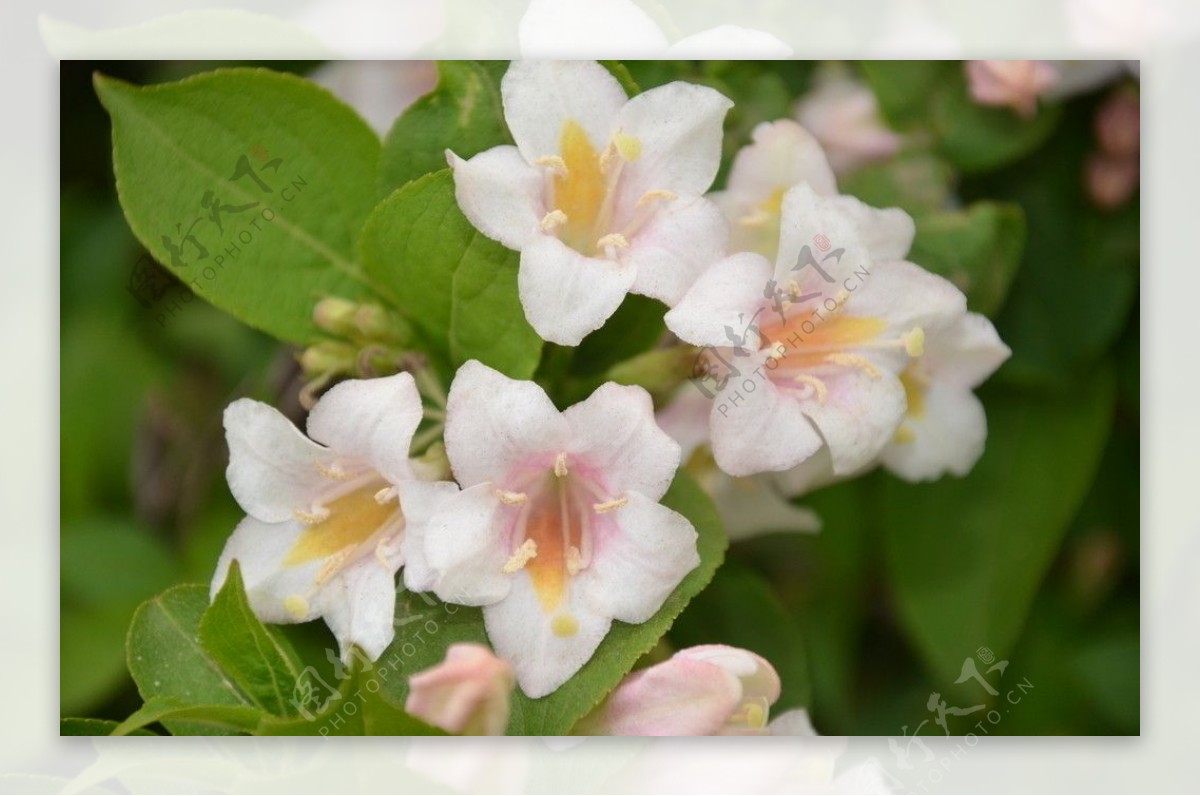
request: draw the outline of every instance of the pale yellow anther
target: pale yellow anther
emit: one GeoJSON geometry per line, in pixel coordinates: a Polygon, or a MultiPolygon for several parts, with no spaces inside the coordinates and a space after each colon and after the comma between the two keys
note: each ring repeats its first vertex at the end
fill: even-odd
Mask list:
{"type": "Polygon", "coordinates": [[[309,609],[309,603],[304,597],[298,594],[294,594],[284,598],[283,605],[286,611],[293,617],[299,620],[303,619],[308,615],[309,609]]]}
{"type": "Polygon", "coordinates": [[[919,357],[924,354],[925,334],[921,327],[915,327],[902,337],[907,354],[912,357],[919,357]]]}
{"type": "Polygon", "coordinates": [[[568,574],[573,576],[579,573],[583,568],[583,562],[581,554],[578,548],[574,546],[570,546],[567,550],[565,559],[566,567],[568,574]]]}
{"type": "Polygon", "coordinates": [[[320,459],[314,461],[317,468],[323,476],[332,480],[343,481],[353,478],[353,474],[347,472],[335,463],[326,466],[320,459]]]}
{"type": "Polygon", "coordinates": [[[374,495],[374,499],[378,505],[383,505],[397,498],[399,491],[396,486],[388,486],[377,491],[374,495]]]}
{"type": "Polygon", "coordinates": [[[390,570],[391,565],[386,555],[385,550],[387,545],[391,540],[388,538],[382,538],[376,545],[374,551],[374,556],[377,562],[385,569],[390,570]]]}
{"type": "Polygon", "coordinates": [[[556,477],[562,478],[568,476],[568,458],[566,452],[560,452],[556,457],[554,464],[554,473],[556,477]]]}
{"type": "Polygon", "coordinates": [[[621,233],[609,233],[598,240],[596,245],[598,249],[606,249],[610,247],[622,249],[630,248],[629,241],[621,233]]]}
{"type": "Polygon", "coordinates": [[[527,501],[527,493],[509,491],[505,490],[497,489],[495,493],[497,497],[503,504],[510,505],[518,505],[527,501]]]}
{"type": "Polygon", "coordinates": [[[619,132],[612,137],[612,142],[623,159],[627,161],[634,161],[639,157],[642,151],[642,145],[640,141],[637,137],[619,132]]]}
{"type": "Polygon", "coordinates": [[[747,227],[757,227],[766,225],[772,221],[775,216],[761,209],[755,209],[754,211],[740,217],[737,222],[740,226],[747,227]]]}
{"type": "Polygon", "coordinates": [[[766,357],[770,360],[778,361],[784,359],[787,355],[787,347],[782,342],[774,344],[766,357]]]}
{"type": "Polygon", "coordinates": [[[834,353],[826,356],[824,360],[834,364],[857,368],[861,370],[872,378],[879,378],[881,374],[879,370],[868,360],[864,357],[860,355],[848,353],[834,353]]]}
{"type": "Polygon", "coordinates": [[[501,574],[510,574],[518,571],[537,555],[537,544],[533,539],[527,538],[517,549],[502,567],[501,574]]]}
{"type": "Polygon", "coordinates": [[[901,425],[894,434],[893,443],[900,444],[910,443],[915,440],[916,435],[908,425],[901,425]]]}
{"type": "Polygon", "coordinates": [[[327,508],[318,506],[311,511],[297,510],[293,511],[294,518],[305,525],[315,525],[320,523],[329,518],[331,512],[327,508]]]}
{"type": "Polygon", "coordinates": [[[540,222],[540,226],[543,231],[551,231],[568,222],[568,217],[565,212],[560,209],[555,209],[544,216],[540,222]]]}
{"type": "Polygon", "coordinates": [[[798,282],[794,278],[787,283],[787,293],[794,298],[798,298],[801,294],[802,290],[798,282]]]}
{"type": "Polygon", "coordinates": [[[593,504],[593,508],[596,513],[601,514],[606,513],[625,506],[628,502],[627,496],[600,503],[593,504]]]}
{"type": "Polygon", "coordinates": [[[820,404],[824,405],[826,401],[828,392],[825,383],[820,379],[811,375],[802,373],[792,377],[795,382],[810,386],[813,390],[820,404]]]}
{"type": "Polygon", "coordinates": [[[549,169],[559,176],[566,178],[569,174],[569,170],[565,161],[561,156],[554,155],[540,156],[535,161],[535,165],[544,167],[549,169]]]}
{"type": "Polygon", "coordinates": [[[669,201],[678,198],[676,193],[666,190],[657,189],[648,191],[641,196],[636,202],[635,207],[640,208],[650,204],[656,201],[669,201]]]}

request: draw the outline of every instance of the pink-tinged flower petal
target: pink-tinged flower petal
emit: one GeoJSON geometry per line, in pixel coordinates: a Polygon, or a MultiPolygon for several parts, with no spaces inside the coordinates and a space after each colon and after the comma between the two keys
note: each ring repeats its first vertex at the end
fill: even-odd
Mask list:
{"type": "Polygon", "coordinates": [[[603,475],[604,484],[616,497],[628,490],[634,490],[654,501],[660,499],[672,482],[680,461],[680,449],[677,443],[655,423],[651,397],[643,388],[610,383],[601,386],[586,399],[568,408],[563,414],[571,429],[571,442],[566,448],[567,453],[585,455],[589,465],[603,475]]]}
{"type": "Polygon", "coordinates": [[[520,250],[542,233],[540,222],[547,212],[543,195],[544,177],[537,168],[529,165],[514,146],[497,146],[465,160],[451,152],[447,152],[447,160],[453,171],[457,203],[470,222],[485,235],[511,249],[520,250]]]}
{"type": "Polygon", "coordinates": [[[948,472],[961,477],[969,472],[983,453],[987,434],[986,416],[982,404],[969,389],[946,386],[934,383],[923,390],[920,412],[905,416],[899,437],[881,452],[881,461],[888,469],[906,480],[915,482],[933,480],[948,472]]]}
{"type": "Polygon", "coordinates": [[[695,197],[672,200],[658,209],[638,232],[623,260],[627,266],[633,266],[636,274],[631,291],[655,298],[671,306],[677,303],[705,270],[724,255],[728,239],[728,226],[719,208],[707,199],[695,197]]]}
{"type": "Polygon", "coordinates": [[[305,530],[305,526],[294,520],[277,523],[265,523],[253,517],[246,517],[238,525],[221,554],[210,589],[210,597],[215,597],[225,582],[231,562],[237,560],[248,600],[256,616],[266,623],[291,623],[308,621],[319,615],[318,605],[308,604],[304,611],[290,610],[283,604],[290,595],[309,593],[314,583],[316,572],[322,562],[318,560],[294,567],[283,567],[282,562],[305,530]]]}
{"type": "Polygon", "coordinates": [[[979,386],[999,368],[1011,355],[1011,349],[1002,342],[994,326],[985,316],[977,313],[968,313],[960,318],[942,332],[927,338],[923,360],[931,365],[931,376],[939,383],[971,389],[979,386]]]}
{"type": "Polygon", "coordinates": [[[856,218],[847,213],[843,203],[818,195],[807,183],[790,188],[784,195],[781,208],[780,240],[775,270],[775,279],[784,284],[794,278],[806,294],[815,291],[826,297],[833,297],[843,290],[847,281],[857,282],[860,278],[855,274],[871,264],[870,254],[860,235],[856,218]]]}
{"type": "Polygon", "coordinates": [[[915,225],[910,215],[898,208],[875,209],[851,196],[837,196],[829,200],[853,219],[862,241],[873,260],[899,260],[907,255],[915,236],[915,225]]]}
{"type": "Polygon", "coordinates": [[[447,409],[448,419],[445,437],[447,454],[458,482],[465,487],[488,482],[500,483],[527,453],[563,448],[569,438],[569,426],[542,389],[532,382],[513,380],[472,359],[459,368],[450,389],[447,409]]]}
{"type": "Polygon", "coordinates": [[[307,423],[309,435],[315,440],[330,447],[341,457],[351,457],[365,463],[392,482],[412,477],[409,454],[412,437],[423,416],[423,406],[412,376],[406,372],[383,378],[345,381],[336,385],[323,395],[310,412],[307,423]]]}
{"type": "Polygon", "coordinates": [[[291,520],[293,511],[307,505],[330,482],[322,475],[318,465],[327,466],[337,457],[334,453],[307,438],[283,415],[268,405],[248,399],[237,399],[224,411],[224,425],[231,459],[225,474],[233,496],[247,513],[264,522],[275,523],[291,520]]]}
{"type": "Polygon", "coordinates": [[[539,698],[554,691],[578,671],[593,655],[611,627],[611,618],[596,611],[583,598],[581,589],[568,588],[565,600],[552,613],[546,610],[539,599],[527,570],[521,570],[511,578],[512,589],[504,599],[483,608],[486,632],[498,655],[512,664],[522,691],[531,698],[539,698]]]}
{"type": "Polygon", "coordinates": [[[1140,166],[1136,157],[1113,157],[1097,153],[1090,156],[1085,165],[1085,179],[1089,197],[1101,208],[1111,210],[1119,207],[1129,200],[1140,183],[1140,166]]]}
{"type": "Polygon", "coordinates": [[[395,569],[385,566],[372,556],[367,556],[349,565],[325,584],[319,593],[316,606],[339,643],[342,660],[349,661],[352,646],[358,646],[372,660],[376,660],[393,640],[395,633],[393,624],[396,598],[395,569]]]}
{"type": "Polygon", "coordinates": [[[578,734],[624,736],[703,736],[717,734],[742,701],[742,689],[739,679],[716,664],[677,655],[671,659],[629,675],[610,695],[601,707],[585,718],[574,731],[578,734]]]}
{"type": "Polygon", "coordinates": [[[807,711],[801,708],[787,711],[777,717],[770,722],[768,729],[773,736],[790,736],[813,737],[818,735],[813,726],[807,711]]]}
{"type": "Polygon", "coordinates": [[[823,444],[822,439],[808,419],[799,403],[765,377],[756,376],[750,371],[744,371],[745,378],[732,379],[715,398],[711,422],[713,454],[718,466],[732,476],[747,476],[770,470],[785,470],[795,466],[815,453],[823,444]]]}
{"type": "Polygon", "coordinates": [[[733,255],[717,262],[704,272],[676,306],[666,313],[664,320],[668,328],[686,342],[702,346],[728,346],[745,340],[747,345],[751,345],[750,339],[741,337],[752,323],[756,322],[756,312],[766,304],[765,291],[772,278],[772,267],[766,259],[757,254],[746,252],[733,255]],[[729,331],[736,337],[731,339],[729,331]]]}
{"type": "Polygon", "coordinates": [[[398,483],[401,509],[404,515],[405,525],[402,546],[402,555],[404,563],[403,576],[405,587],[414,591],[427,591],[432,590],[437,577],[429,565],[425,553],[425,540],[429,524],[441,508],[444,502],[460,492],[458,486],[452,482],[435,482],[411,480],[398,483]]]}
{"type": "Polygon", "coordinates": [[[841,475],[853,472],[869,464],[891,440],[905,412],[905,391],[898,378],[890,372],[880,369],[869,371],[864,368],[847,366],[820,373],[828,390],[824,402],[812,398],[802,401],[803,410],[820,432],[828,447],[834,472],[841,475]]]}
{"type": "Polygon", "coordinates": [[[766,473],[744,478],[723,476],[710,491],[730,541],[746,539],[773,532],[815,532],[821,530],[821,519],[812,509],[794,505],[782,494],[775,482],[778,473],[766,473]]]}
{"type": "Polygon", "coordinates": [[[587,334],[601,327],[620,305],[635,280],[636,269],[630,265],[612,260],[587,257],[570,248],[556,238],[543,235],[522,250],[518,278],[519,295],[529,322],[543,339],[562,345],[577,346],[587,334]]]}
{"type": "Polygon", "coordinates": [[[542,157],[558,155],[564,124],[573,120],[585,131],[593,146],[598,149],[607,144],[618,114],[628,98],[616,79],[602,66],[592,61],[522,61],[513,61],[502,80],[501,87],[505,118],[516,145],[529,164],[542,157]]]}
{"type": "Polygon", "coordinates": [[[629,502],[612,513],[618,532],[597,539],[592,564],[576,578],[573,588],[579,589],[588,604],[597,608],[605,615],[629,623],[640,624],[654,615],[682,579],[700,563],[697,547],[697,533],[687,518],[636,492],[625,493],[629,502]]]}
{"type": "Polygon", "coordinates": [[[909,262],[901,261],[882,261],[873,263],[869,273],[851,296],[846,308],[853,316],[878,318],[886,322],[887,326],[881,333],[882,338],[898,336],[918,326],[925,331],[927,341],[941,329],[957,321],[966,313],[966,299],[962,291],[946,279],[909,262]]]}
{"type": "Polygon", "coordinates": [[[503,735],[509,718],[511,693],[515,683],[512,666],[498,658],[485,646],[472,643],[457,643],[448,646],[444,662],[409,677],[410,691],[404,707],[408,713],[450,733],[465,735],[503,735]]]}
{"type": "Polygon", "coordinates": [[[880,114],[875,96],[868,86],[860,81],[835,72],[829,72],[819,76],[815,89],[798,103],[795,113],[799,122],[814,135],[821,144],[835,173],[845,174],[869,163],[887,158],[899,151],[903,143],[903,138],[888,128],[880,114]]]}
{"type": "MultiPolygon", "coordinates": [[[[498,522],[500,505],[493,484],[483,483],[466,489],[444,501],[429,522],[420,542],[426,564],[433,574],[432,587],[441,600],[466,605],[487,605],[505,599],[511,588],[512,578],[501,572],[510,555],[505,547],[505,537],[498,522]]],[[[412,577],[416,582],[424,573],[412,577]]],[[[414,582],[414,588],[425,584],[414,582]]]]}
{"type": "Polygon", "coordinates": [[[649,15],[630,0],[531,0],[518,26],[519,50],[525,58],[579,58],[581,54],[617,58],[636,58],[657,57],[667,49],[668,39],[649,15]]]}
{"type": "Polygon", "coordinates": [[[970,95],[980,105],[1010,107],[1021,116],[1030,117],[1036,112],[1038,98],[1054,85],[1057,79],[1057,73],[1052,65],[1045,61],[1027,60],[976,60],[966,62],[965,67],[970,95]]]}
{"type": "Polygon", "coordinates": [[[744,649],[720,644],[710,644],[686,648],[678,652],[674,657],[700,661],[716,665],[740,680],[742,691],[742,699],[764,699],[768,704],[772,704],[778,699],[781,692],[781,683],[778,675],[771,664],[759,655],[744,649]]]}
{"type": "Polygon", "coordinates": [[[712,408],[712,400],[692,384],[682,385],[668,404],[656,414],[655,422],[680,445],[682,460],[686,461],[698,447],[709,442],[709,418],[712,408]]]}
{"type": "Polygon", "coordinates": [[[800,497],[828,485],[841,481],[848,477],[836,474],[833,470],[832,460],[827,446],[822,446],[814,455],[794,468],[775,474],[776,481],[782,493],[790,498],[800,497]]]}
{"type": "Polygon", "coordinates": [[[640,151],[635,159],[625,165],[621,182],[621,191],[625,202],[633,203],[648,191],[665,190],[686,196],[698,196],[707,191],[715,177],[720,164],[724,117],[733,103],[713,88],[677,81],[645,91],[629,100],[618,112],[614,130],[638,139],[640,151]]]}
{"type": "Polygon", "coordinates": [[[800,183],[808,183],[819,195],[832,196],[837,194],[836,179],[820,145],[814,137],[797,122],[787,119],[757,124],[753,132],[753,142],[740,150],[735,157],[727,182],[727,192],[733,197],[762,202],[800,183]]]}

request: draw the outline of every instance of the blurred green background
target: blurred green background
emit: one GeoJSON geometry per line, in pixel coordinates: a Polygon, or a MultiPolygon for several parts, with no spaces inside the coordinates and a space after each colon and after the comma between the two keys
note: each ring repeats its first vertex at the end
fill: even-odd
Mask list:
{"type": "MultiPolygon", "coordinates": [[[[1139,730],[1139,204],[1136,197],[1112,210],[1089,201],[1082,175],[1096,144],[1096,112],[1116,88],[1105,85],[1048,106],[1030,121],[969,103],[958,62],[850,65],[876,92],[888,121],[915,143],[889,162],[869,166],[841,180],[842,189],[876,205],[900,204],[918,219],[918,236],[911,259],[968,286],[973,306],[990,315],[1015,354],[981,392],[991,425],[987,453],[969,477],[913,486],[880,472],[800,499],[821,514],[825,529],[818,535],[776,534],[736,543],[715,582],[683,615],[667,640],[675,646],[718,640],[753,648],[777,665],[785,681],[780,707],[807,705],[821,734],[942,734],[927,703],[935,692],[946,705],[975,711],[947,718],[949,732],[962,735],[996,706],[1005,712],[990,734],[1136,734],[1139,730]],[[961,674],[968,658],[998,694],[961,674]],[[1019,704],[1004,700],[1022,682],[1019,704]]],[[[90,83],[95,70],[139,84],[172,80],[220,65],[212,63],[61,63],[61,715],[123,719],[140,704],[125,666],[125,633],[136,605],[174,583],[208,581],[223,543],[242,514],[225,488],[221,411],[234,396],[251,395],[301,418],[297,395],[303,380],[291,351],[195,298],[178,282],[154,310],[141,305],[129,287],[138,264],[155,268],[124,222],[112,180],[110,126],[90,83]]],[[[738,102],[727,123],[726,164],[757,122],[790,116],[795,100],[811,88],[815,66],[804,62],[631,62],[628,69],[643,88],[680,78],[713,84],[738,102]]],[[[287,631],[298,643],[318,649],[327,641],[320,622],[287,631]]],[[[269,68],[308,73],[320,64],[269,62],[269,68]]]]}

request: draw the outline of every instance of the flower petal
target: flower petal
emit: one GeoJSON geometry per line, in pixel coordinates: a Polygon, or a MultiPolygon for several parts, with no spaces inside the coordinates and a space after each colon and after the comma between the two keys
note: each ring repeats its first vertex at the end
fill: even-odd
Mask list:
{"type": "Polygon", "coordinates": [[[290,421],[274,408],[263,403],[243,398],[232,402],[224,411],[224,425],[231,458],[225,475],[233,496],[247,513],[263,522],[276,523],[291,519],[293,511],[307,507],[330,482],[322,475],[318,465],[328,465],[335,458],[333,453],[305,437],[290,421]]]}
{"type": "Polygon", "coordinates": [[[665,314],[664,321],[670,330],[686,342],[702,346],[728,346],[743,340],[740,336],[755,319],[755,315],[765,304],[765,290],[772,277],[771,263],[758,254],[743,252],[720,260],[705,271],[674,308],[665,314]],[[735,339],[731,339],[727,329],[733,332],[735,339]]]}
{"type": "Polygon", "coordinates": [[[405,524],[401,548],[404,565],[403,575],[405,587],[414,591],[427,591],[433,588],[436,576],[428,564],[425,554],[425,540],[430,522],[445,501],[458,493],[458,486],[452,482],[436,482],[412,480],[399,483],[401,509],[404,515],[405,524]]]}
{"type": "Polygon", "coordinates": [[[538,158],[560,154],[560,142],[564,126],[569,120],[578,123],[587,134],[594,149],[601,150],[607,143],[613,131],[618,112],[627,101],[627,96],[617,80],[601,65],[592,61],[552,61],[522,60],[513,62],[502,79],[501,88],[505,118],[516,145],[528,163],[534,163],[538,158]]]}
{"type": "Polygon", "coordinates": [[[899,260],[907,255],[915,235],[915,223],[909,214],[899,208],[874,208],[851,196],[830,197],[831,202],[851,217],[872,260],[899,260]]]}
{"type": "Polygon", "coordinates": [[[698,447],[708,442],[709,436],[709,418],[712,408],[712,399],[691,384],[685,384],[678,389],[671,401],[656,414],[655,422],[681,446],[681,460],[686,461],[698,447]]]}
{"type": "Polygon", "coordinates": [[[718,665],[676,654],[671,659],[628,675],[596,711],[582,720],[575,733],[594,735],[631,736],[704,736],[717,734],[741,702],[742,688],[739,679],[718,665]]]}
{"type": "Polygon", "coordinates": [[[708,644],[683,649],[677,653],[675,657],[701,661],[719,666],[739,679],[742,685],[742,699],[763,698],[771,705],[778,699],[781,692],[781,683],[778,675],[771,664],[759,655],[744,649],[721,644],[708,644]]]}
{"type": "Polygon", "coordinates": [[[504,599],[484,607],[483,612],[488,637],[499,656],[512,664],[522,691],[528,696],[536,699],[554,691],[578,671],[592,656],[608,632],[611,625],[611,618],[596,612],[582,601],[578,589],[570,588],[564,605],[555,614],[547,614],[540,603],[529,575],[523,570],[511,579],[512,588],[504,599]],[[564,614],[571,617],[571,633],[554,632],[564,614]]]}
{"type": "Polygon", "coordinates": [[[632,0],[531,0],[518,26],[520,54],[528,58],[578,58],[582,55],[591,54],[615,58],[636,58],[657,57],[667,49],[668,40],[653,19],[632,0]]]}
{"type": "Polygon", "coordinates": [[[624,259],[626,265],[632,265],[636,272],[631,292],[656,298],[670,306],[678,302],[706,269],[724,256],[728,238],[728,226],[719,208],[707,199],[695,197],[673,200],[657,210],[646,224],[640,229],[624,259]]]}
{"type": "Polygon", "coordinates": [[[372,661],[377,660],[394,638],[395,632],[393,624],[396,598],[395,570],[384,566],[372,555],[351,564],[325,584],[319,595],[319,610],[339,644],[342,660],[349,663],[352,646],[356,646],[363,650],[372,661]]]}
{"type": "Polygon", "coordinates": [[[727,192],[761,202],[800,183],[808,183],[819,195],[832,196],[837,194],[836,179],[817,140],[799,124],[788,119],[759,123],[752,132],[753,142],[739,150],[733,162],[727,182],[727,192]]]}
{"type": "Polygon", "coordinates": [[[562,415],[571,426],[572,437],[567,452],[585,456],[590,465],[600,472],[607,487],[614,492],[614,497],[628,490],[634,490],[652,500],[659,500],[670,486],[680,462],[680,446],[656,424],[650,395],[642,387],[624,386],[609,382],[596,389],[587,399],[568,408],[562,415]]]}
{"type": "Polygon", "coordinates": [[[290,609],[284,606],[289,597],[308,594],[315,585],[315,575],[322,562],[318,560],[293,567],[283,567],[282,562],[305,530],[305,526],[294,520],[277,523],[265,523],[253,517],[246,517],[238,525],[222,551],[210,589],[210,596],[215,597],[224,583],[232,561],[237,560],[248,600],[255,615],[262,621],[272,623],[291,623],[308,621],[319,615],[319,608],[309,601],[306,605],[293,604],[290,609]]]}
{"type": "Polygon", "coordinates": [[[594,610],[622,621],[634,624],[645,622],[657,612],[671,593],[687,574],[700,564],[697,543],[698,535],[686,517],[632,490],[626,496],[629,502],[613,513],[618,532],[597,540],[591,564],[573,580],[572,589],[579,591],[594,610]]]}
{"type": "Polygon", "coordinates": [[[528,164],[514,146],[497,146],[465,160],[448,151],[447,160],[453,171],[457,203],[470,222],[485,235],[511,249],[520,250],[541,233],[540,222],[546,212],[543,193],[544,181],[538,169],[528,164]]]}
{"type": "Polygon", "coordinates": [[[307,423],[309,435],[315,440],[329,446],[337,455],[352,457],[365,462],[390,481],[395,482],[411,477],[409,450],[413,435],[423,416],[423,406],[412,375],[403,372],[388,377],[345,381],[336,385],[323,395],[310,412],[307,423]]]}
{"type": "Polygon", "coordinates": [[[723,24],[680,39],[665,50],[664,57],[670,59],[703,59],[724,58],[735,59],[751,57],[759,59],[790,59],[794,54],[794,50],[778,38],[766,32],[730,24],[723,24]]]}
{"type": "Polygon", "coordinates": [[[821,372],[820,377],[828,389],[824,403],[814,398],[800,400],[803,410],[820,432],[828,447],[834,472],[839,475],[846,475],[868,465],[891,440],[905,412],[906,401],[904,388],[896,376],[885,370],[868,371],[862,368],[847,366],[821,372]]]}
{"type": "Polygon", "coordinates": [[[457,480],[464,488],[487,482],[501,483],[526,455],[563,448],[569,439],[570,427],[542,389],[534,382],[514,380],[472,359],[460,367],[451,385],[448,400],[445,439],[447,454],[457,480]]]}
{"type": "Polygon", "coordinates": [[[856,221],[842,205],[830,198],[821,197],[807,184],[800,184],[788,190],[783,197],[781,208],[780,239],[775,271],[776,279],[784,283],[792,279],[797,280],[805,292],[818,291],[824,296],[832,297],[842,290],[846,281],[863,268],[871,265],[870,255],[860,235],[856,221]]]}
{"type": "Polygon", "coordinates": [[[822,439],[797,402],[765,378],[758,378],[752,374],[743,381],[732,380],[715,400],[711,420],[713,454],[718,466],[732,476],[747,476],[770,470],[786,470],[799,464],[814,454],[822,446],[822,439]],[[754,383],[754,389],[746,390],[747,382],[754,383]]]}
{"type": "Polygon", "coordinates": [[[562,345],[577,346],[587,334],[601,327],[616,310],[634,283],[636,272],[634,267],[610,260],[587,257],[568,247],[556,238],[542,235],[522,250],[518,278],[519,294],[527,319],[543,339],[562,345]]]}
{"type": "Polygon", "coordinates": [[[778,531],[813,532],[820,530],[821,522],[816,513],[811,509],[794,505],[779,492],[770,476],[764,474],[747,478],[726,477],[720,481],[712,496],[730,540],[748,539],[766,533],[778,531]]]}
{"type": "Polygon", "coordinates": [[[872,264],[869,274],[852,294],[847,304],[847,312],[858,317],[873,317],[887,321],[887,328],[881,332],[882,336],[902,334],[915,327],[924,328],[927,340],[939,334],[940,330],[958,320],[966,311],[966,299],[961,290],[945,279],[909,262],[901,261],[883,261],[872,264]]]}
{"type": "Polygon", "coordinates": [[[484,482],[446,499],[430,521],[423,536],[424,559],[435,577],[432,587],[441,600],[467,605],[488,605],[503,599],[509,592],[513,578],[501,572],[509,556],[504,546],[505,538],[501,524],[501,508],[492,485],[484,482]]]}
{"type": "Polygon", "coordinates": [[[807,711],[801,707],[783,713],[769,723],[770,734],[774,736],[793,736],[812,737],[817,735],[807,711]]]}
{"type": "Polygon", "coordinates": [[[1001,341],[993,325],[985,316],[975,313],[967,313],[942,332],[927,339],[925,356],[932,371],[931,377],[940,384],[970,388],[975,388],[995,372],[1011,355],[1011,349],[1001,341]]]}
{"type": "Polygon", "coordinates": [[[639,155],[625,167],[619,187],[626,203],[633,203],[649,190],[668,190],[680,195],[698,196],[706,192],[713,182],[720,164],[724,117],[734,103],[713,88],[677,81],[644,92],[630,99],[617,114],[616,129],[640,142],[639,155]]]}
{"type": "Polygon", "coordinates": [[[882,451],[881,459],[885,467],[906,480],[915,482],[933,480],[949,472],[962,477],[970,471],[983,453],[987,434],[986,415],[982,404],[968,389],[935,383],[924,391],[921,412],[915,416],[911,413],[905,417],[901,427],[904,433],[882,451]]]}

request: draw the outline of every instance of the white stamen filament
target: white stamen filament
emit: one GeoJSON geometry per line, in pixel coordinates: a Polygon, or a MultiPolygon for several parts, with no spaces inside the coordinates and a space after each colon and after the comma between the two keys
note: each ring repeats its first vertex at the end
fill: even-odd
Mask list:
{"type": "Polygon", "coordinates": [[[648,191],[641,196],[635,204],[635,208],[642,208],[656,201],[669,201],[678,198],[676,194],[667,190],[656,189],[648,191]]]}
{"type": "Polygon", "coordinates": [[[625,506],[628,502],[628,497],[623,497],[611,500],[593,504],[593,510],[599,514],[603,514],[625,506]]]}

